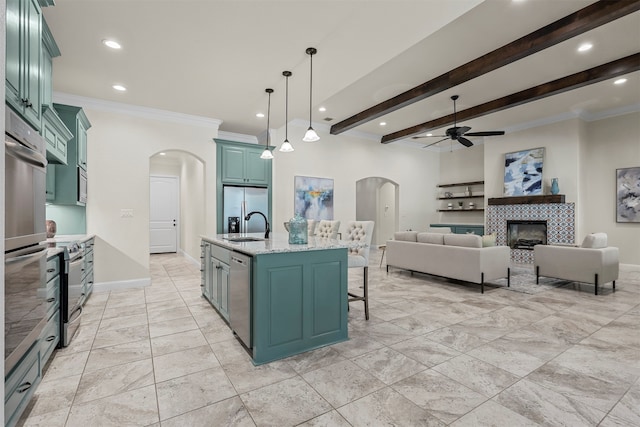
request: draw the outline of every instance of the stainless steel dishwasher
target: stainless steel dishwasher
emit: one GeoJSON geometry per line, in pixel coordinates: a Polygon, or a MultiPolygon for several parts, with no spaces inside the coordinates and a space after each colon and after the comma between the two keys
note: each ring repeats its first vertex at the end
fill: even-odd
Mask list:
{"type": "Polygon", "coordinates": [[[248,348],[252,348],[251,335],[251,257],[237,252],[232,252],[230,260],[229,297],[229,321],[231,328],[244,345],[248,348]]]}

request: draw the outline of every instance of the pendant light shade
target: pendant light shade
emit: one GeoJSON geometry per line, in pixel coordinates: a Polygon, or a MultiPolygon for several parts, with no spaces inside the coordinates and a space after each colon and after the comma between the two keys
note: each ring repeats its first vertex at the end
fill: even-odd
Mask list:
{"type": "Polygon", "coordinates": [[[286,80],[285,108],[285,139],[279,150],[281,152],[293,152],[294,148],[293,147],[288,140],[288,79],[293,74],[289,71],[283,71],[283,75],[285,76],[286,80]]]}
{"type": "Polygon", "coordinates": [[[317,49],[311,47],[306,49],[306,53],[310,56],[310,92],[309,127],[306,132],[304,138],[303,136],[303,141],[308,142],[314,142],[320,139],[315,131],[312,126],[312,95],[313,73],[313,68],[312,61],[313,55],[317,53],[317,49]]]}
{"type": "Polygon", "coordinates": [[[269,149],[270,133],[270,100],[271,94],[274,90],[270,88],[264,89],[268,94],[268,102],[267,125],[267,137],[265,149],[262,153],[260,157],[262,159],[273,159],[274,157],[269,149]]]}

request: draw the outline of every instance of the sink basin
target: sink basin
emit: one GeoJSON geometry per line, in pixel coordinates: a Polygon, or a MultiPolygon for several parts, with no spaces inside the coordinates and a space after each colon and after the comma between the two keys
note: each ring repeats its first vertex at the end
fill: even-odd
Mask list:
{"type": "Polygon", "coordinates": [[[264,238],[250,237],[230,237],[226,239],[231,242],[248,242],[259,241],[263,241],[265,240],[264,238]]]}

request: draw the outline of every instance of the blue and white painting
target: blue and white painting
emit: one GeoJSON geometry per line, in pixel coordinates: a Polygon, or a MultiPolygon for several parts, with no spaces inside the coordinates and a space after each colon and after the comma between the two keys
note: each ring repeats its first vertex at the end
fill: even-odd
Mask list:
{"type": "Polygon", "coordinates": [[[544,154],[544,148],[537,148],[505,154],[504,196],[518,196],[539,195],[543,195],[542,182],[542,178],[544,154]]]}
{"type": "Polygon", "coordinates": [[[616,222],[640,222],[640,167],[632,167],[630,168],[617,169],[616,173],[617,178],[616,222]]]}
{"type": "Polygon", "coordinates": [[[294,176],[294,187],[295,193],[294,206],[295,212],[308,219],[319,220],[333,220],[333,179],[298,176],[294,176]]]}

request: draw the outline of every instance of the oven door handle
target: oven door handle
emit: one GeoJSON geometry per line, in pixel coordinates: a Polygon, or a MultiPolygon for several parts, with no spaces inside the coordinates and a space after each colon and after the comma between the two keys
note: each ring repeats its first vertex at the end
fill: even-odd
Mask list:
{"type": "Polygon", "coordinates": [[[20,270],[23,266],[27,264],[35,261],[46,256],[47,251],[47,247],[37,247],[34,249],[32,248],[28,248],[11,253],[10,255],[16,255],[13,257],[5,260],[5,268],[10,272],[15,272],[20,270]]]}
{"type": "Polygon", "coordinates": [[[76,322],[79,321],[83,311],[83,307],[82,305],[78,305],[72,312],[69,317],[69,322],[67,323],[71,324],[76,322]],[[74,315],[77,313],[78,313],[76,317],[74,319],[74,315]]]}
{"type": "Polygon", "coordinates": [[[11,141],[7,141],[5,138],[5,148],[8,154],[18,159],[40,168],[46,168],[47,164],[46,158],[41,154],[18,143],[11,141]]]}

